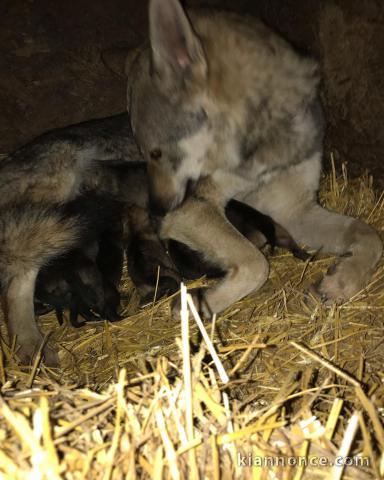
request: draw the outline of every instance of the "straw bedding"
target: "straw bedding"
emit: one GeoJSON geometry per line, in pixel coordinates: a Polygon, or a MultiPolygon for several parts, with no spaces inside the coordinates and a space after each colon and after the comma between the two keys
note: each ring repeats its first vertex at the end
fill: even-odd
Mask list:
{"type": "MultiPolygon", "coordinates": [[[[302,262],[279,250],[271,259],[271,278],[260,291],[235,304],[212,322],[205,322],[208,338],[206,343],[191,310],[180,326],[171,319],[168,300],[161,300],[139,310],[139,299],[127,277],[123,286],[124,320],[115,324],[91,323],[77,330],[67,324],[59,328],[54,316],[41,317],[42,331],[54,330],[53,339],[60,347],[62,366],[60,371],[49,370],[37,363],[29,368],[20,368],[2,330],[3,353],[0,359],[0,478],[132,479],[137,478],[238,478],[267,479],[378,478],[384,474],[384,345],[384,261],[379,267],[368,287],[342,306],[324,307],[308,293],[308,288],[327,268],[333,259],[318,254],[311,262],[302,262]]],[[[327,207],[364,219],[382,232],[384,227],[384,196],[377,195],[368,176],[350,182],[344,169],[338,177],[334,170],[322,182],[321,200],[327,207]]],[[[183,293],[183,303],[188,302],[188,296],[183,293]]]]}

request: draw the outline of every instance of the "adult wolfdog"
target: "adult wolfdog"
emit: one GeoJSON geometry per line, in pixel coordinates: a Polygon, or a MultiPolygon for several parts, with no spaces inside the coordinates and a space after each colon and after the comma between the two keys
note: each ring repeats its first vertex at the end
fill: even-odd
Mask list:
{"type": "Polygon", "coordinates": [[[126,66],[128,77],[128,104],[134,135],[148,163],[150,195],[153,208],[164,216],[160,233],[163,238],[174,238],[202,254],[228,273],[223,280],[204,293],[207,311],[219,312],[245,295],[260,288],[268,277],[268,263],[260,250],[229,224],[224,215],[224,204],[233,197],[270,216],[287,230],[298,243],[341,256],[317,288],[325,302],[342,302],[360,291],[369,280],[382,254],[382,243],[377,233],[361,221],[326,210],[318,204],[317,195],[321,170],[323,131],[323,116],[318,97],[319,69],[315,62],[296,53],[286,42],[255,19],[214,11],[184,11],[177,0],[151,0],[149,8],[150,43],[128,58],[126,66]],[[186,197],[192,186],[193,195],[186,197]]]}

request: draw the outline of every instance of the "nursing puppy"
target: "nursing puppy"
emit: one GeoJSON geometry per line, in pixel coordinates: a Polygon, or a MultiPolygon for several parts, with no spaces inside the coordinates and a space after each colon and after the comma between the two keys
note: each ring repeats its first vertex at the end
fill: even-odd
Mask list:
{"type": "Polygon", "coordinates": [[[323,149],[323,116],[318,97],[319,74],[316,62],[298,54],[281,38],[255,19],[218,11],[184,11],[177,0],[151,0],[149,7],[150,42],[128,57],[126,69],[128,76],[128,105],[134,134],[148,164],[150,199],[153,210],[164,216],[160,231],[162,238],[176,240],[201,253],[228,273],[221,282],[204,292],[206,313],[221,311],[240,298],[260,288],[268,278],[268,262],[258,248],[238,232],[225,218],[225,206],[230,198],[235,198],[271,217],[287,231],[297,243],[341,256],[320,284],[317,290],[325,302],[342,302],[360,291],[368,282],[382,254],[382,243],[375,230],[358,220],[326,210],[317,201],[323,149]],[[194,195],[184,200],[188,185],[192,182],[196,185],[194,195]]]}
{"type": "Polygon", "coordinates": [[[35,302],[55,308],[58,314],[59,322],[62,318],[62,310],[66,308],[70,309],[70,319],[74,326],[80,326],[77,319],[79,314],[86,319],[97,319],[92,311],[96,313],[101,317],[113,321],[119,319],[117,311],[120,301],[118,290],[123,268],[123,251],[121,230],[122,216],[122,204],[115,199],[92,192],[87,192],[62,207],[64,212],[68,215],[83,219],[83,224],[88,223],[88,229],[83,233],[82,242],[78,247],[64,254],[42,267],[37,277],[35,292],[35,302]]]}
{"type": "MultiPolygon", "coordinates": [[[[83,191],[97,191],[102,194],[115,198],[123,205],[122,218],[123,230],[122,235],[124,248],[127,258],[128,272],[144,303],[149,299],[154,299],[158,273],[159,277],[157,292],[157,299],[169,293],[175,293],[179,288],[182,277],[166,251],[165,246],[160,240],[153,226],[148,207],[148,177],[145,162],[123,162],[117,160],[106,165],[98,163],[84,182],[83,191]]],[[[109,235],[109,242],[117,236],[109,235]]],[[[104,257],[100,254],[100,263],[104,257]]]]}
{"type": "Polygon", "coordinates": [[[118,318],[109,318],[104,314],[107,304],[105,297],[105,290],[102,276],[95,262],[88,258],[82,250],[75,250],[63,258],[56,260],[53,264],[43,268],[37,277],[35,293],[35,310],[37,314],[42,315],[48,311],[55,309],[59,324],[63,324],[63,310],[68,309],[70,322],[73,326],[77,328],[85,324],[77,319],[79,315],[89,321],[104,318],[113,320],[118,318]]]}
{"type": "Polygon", "coordinates": [[[123,248],[114,237],[110,242],[103,233],[101,240],[85,247],[76,249],[57,259],[50,264],[42,268],[37,277],[35,292],[35,314],[42,315],[54,309],[60,325],[63,323],[63,310],[69,309],[69,319],[72,325],[77,328],[85,324],[78,321],[79,314],[85,321],[106,320],[113,322],[122,319],[118,313],[120,305],[120,298],[119,287],[123,264],[123,248]]]}
{"type": "MultiPolygon", "coordinates": [[[[272,254],[276,246],[288,250],[296,257],[304,261],[311,257],[306,251],[299,247],[286,230],[275,222],[268,216],[264,215],[245,204],[236,200],[232,200],[225,206],[225,215],[230,224],[236,228],[239,232],[255,246],[260,249],[269,244],[272,254]]],[[[179,270],[184,278],[191,279],[197,279],[205,275],[211,278],[224,277],[228,273],[202,253],[193,250],[186,245],[173,240],[168,240],[167,244],[169,253],[172,260],[179,270]]]]}

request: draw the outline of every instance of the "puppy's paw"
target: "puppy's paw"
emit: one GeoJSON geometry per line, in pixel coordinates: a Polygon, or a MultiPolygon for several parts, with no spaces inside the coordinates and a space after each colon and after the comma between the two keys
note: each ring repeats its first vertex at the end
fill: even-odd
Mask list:
{"type": "MultiPolygon", "coordinates": [[[[202,318],[212,318],[212,313],[205,298],[204,292],[205,294],[206,289],[196,288],[197,289],[188,290],[188,294],[192,295],[192,299],[197,311],[202,318]]],[[[181,296],[177,295],[173,301],[172,300],[171,305],[172,317],[176,320],[180,320],[181,316],[180,317],[181,305],[181,296]]]]}

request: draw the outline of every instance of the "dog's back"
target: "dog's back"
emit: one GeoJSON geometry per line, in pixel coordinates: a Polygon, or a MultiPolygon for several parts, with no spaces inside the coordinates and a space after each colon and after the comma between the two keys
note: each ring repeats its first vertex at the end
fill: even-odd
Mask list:
{"type": "Polygon", "coordinates": [[[0,205],[7,205],[12,202],[19,204],[26,202],[51,204],[67,202],[76,197],[83,183],[92,169],[95,162],[101,162],[117,159],[128,162],[132,161],[136,162],[143,160],[134,141],[127,113],[106,118],[89,121],[76,125],[48,132],[19,149],[0,163],[0,188],[1,194],[0,205]]]}

